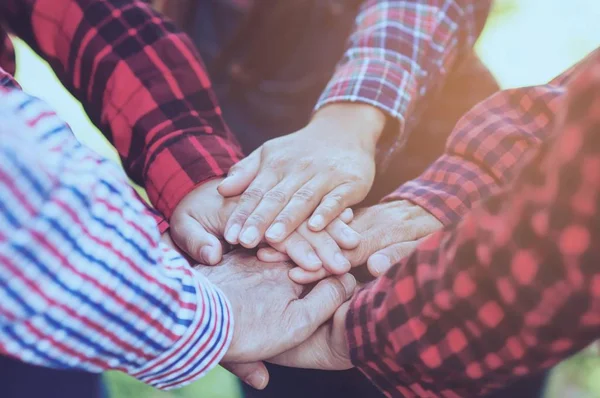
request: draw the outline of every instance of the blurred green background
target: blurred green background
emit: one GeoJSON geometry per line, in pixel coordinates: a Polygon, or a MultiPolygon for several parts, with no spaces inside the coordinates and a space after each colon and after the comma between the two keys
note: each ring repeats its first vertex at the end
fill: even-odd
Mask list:
{"type": "MultiPolygon", "coordinates": [[[[600,0],[496,0],[495,9],[477,46],[479,54],[505,88],[544,83],[586,55],[600,44],[600,30],[597,25],[600,20],[600,0]]],[[[26,91],[48,101],[71,126],[79,139],[100,153],[118,161],[113,149],[89,121],[78,102],[65,91],[47,66],[25,46],[17,43],[18,69],[17,77],[26,91]]],[[[184,389],[167,393],[154,390],[120,373],[110,372],[105,376],[112,398],[172,398],[176,397],[239,398],[239,389],[234,378],[224,370],[218,368],[202,380],[184,389]]],[[[600,397],[600,357],[596,351],[590,349],[557,367],[549,384],[547,398],[571,397],[584,398],[600,397]]]]}

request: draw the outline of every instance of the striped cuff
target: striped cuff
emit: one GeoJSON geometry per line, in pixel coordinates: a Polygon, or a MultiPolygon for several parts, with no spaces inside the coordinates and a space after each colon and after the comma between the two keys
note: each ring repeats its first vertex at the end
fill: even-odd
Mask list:
{"type": "MultiPolygon", "coordinates": [[[[178,341],[173,344],[168,351],[143,366],[133,376],[145,383],[157,388],[165,390],[180,388],[201,378],[218,364],[227,351],[232,340],[234,323],[232,308],[226,296],[215,286],[191,268],[187,268],[184,272],[192,272],[196,284],[195,291],[189,291],[186,299],[191,304],[196,300],[196,310],[192,323],[178,341]]],[[[181,269],[173,269],[172,272],[181,272],[181,269]]]]}

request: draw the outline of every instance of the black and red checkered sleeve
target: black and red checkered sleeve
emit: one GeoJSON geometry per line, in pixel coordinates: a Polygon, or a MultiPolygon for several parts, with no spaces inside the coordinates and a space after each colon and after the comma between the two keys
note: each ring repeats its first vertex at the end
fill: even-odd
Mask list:
{"type": "Polygon", "coordinates": [[[197,185],[209,179],[225,175],[230,167],[241,155],[238,145],[225,124],[204,67],[190,40],[144,2],[139,0],[5,0],[0,5],[0,14],[15,34],[21,37],[49,62],[65,86],[81,101],[92,120],[115,146],[130,177],[145,187],[152,203],[168,217],[181,199],[197,185]]]}
{"type": "Polygon", "coordinates": [[[424,171],[419,177],[404,184],[384,199],[385,201],[400,200],[408,200],[424,208],[446,225],[456,222],[480,201],[498,192],[513,181],[522,169],[535,154],[541,144],[552,133],[557,107],[565,92],[564,86],[575,71],[583,65],[584,61],[546,85],[505,90],[492,96],[475,107],[461,119],[448,139],[444,154],[424,171]]]}
{"type": "Polygon", "coordinates": [[[553,132],[509,189],[487,200],[452,229],[441,231],[423,243],[414,253],[354,297],[346,323],[352,361],[360,369],[390,397],[470,397],[479,396],[523,376],[543,370],[586,346],[600,336],[600,207],[600,52],[585,69],[572,78],[561,101],[553,132]]]}

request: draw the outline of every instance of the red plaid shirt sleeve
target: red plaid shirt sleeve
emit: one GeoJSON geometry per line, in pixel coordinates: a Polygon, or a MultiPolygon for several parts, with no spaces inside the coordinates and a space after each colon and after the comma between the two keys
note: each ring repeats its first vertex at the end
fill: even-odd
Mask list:
{"type": "Polygon", "coordinates": [[[476,106],[461,119],[450,136],[447,143],[445,153],[419,177],[404,184],[383,200],[408,200],[424,208],[446,225],[456,222],[477,203],[495,193],[514,180],[522,168],[536,152],[543,141],[547,139],[552,132],[558,106],[565,93],[565,85],[576,70],[586,63],[586,59],[546,85],[506,90],[498,93],[476,106]]]}
{"type": "Polygon", "coordinates": [[[545,369],[586,346],[600,336],[600,227],[600,68],[600,52],[591,64],[568,83],[567,94],[560,102],[560,112],[552,134],[510,189],[484,202],[482,206],[468,215],[454,228],[439,232],[422,244],[415,252],[354,298],[347,320],[347,335],[353,362],[390,397],[470,397],[479,396],[523,376],[545,369]]]}
{"type": "Polygon", "coordinates": [[[142,1],[136,0],[5,0],[0,7],[3,18],[13,32],[25,40],[49,62],[65,86],[81,100],[92,120],[117,148],[126,170],[132,179],[145,187],[152,203],[168,217],[181,199],[197,185],[209,179],[225,175],[231,165],[239,159],[240,152],[234,138],[226,127],[206,73],[197,53],[189,39],[142,1]]]}
{"type": "Polygon", "coordinates": [[[392,129],[396,137],[388,148],[379,148],[383,160],[405,144],[410,125],[419,117],[413,113],[417,104],[430,93],[438,89],[459,55],[471,49],[483,27],[489,12],[491,0],[366,0],[361,7],[348,47],[333,76],[316,106],[316,110],[328,104],[338,102],[361,102],[375,106],[397,121],[398,128],[392,129]]]}

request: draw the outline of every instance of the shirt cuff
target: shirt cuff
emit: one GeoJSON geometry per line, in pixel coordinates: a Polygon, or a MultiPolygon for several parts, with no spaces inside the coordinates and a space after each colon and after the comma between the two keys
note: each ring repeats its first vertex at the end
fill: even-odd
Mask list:
{"type": "Polygon", "coordinates": [[[216,366],[227,352],[233,336],[234,324],[232,308],[227,298],[219,289],[198,273],[188,267],[187,272],[192,272],[196,283],[195,290],[191,295],[196,297],[196,311],[192,322],[183,335],[163,353],[136,371],[132,375],[143,382],[159,389],[166,390],[180,388],[199,379],[216,366]]]}
{"type": "MultiPolygon", "coordinates": [[[[406,118],[418,93],[418,83],[413,74],[404,69],[395,62],[383,59],[374,59],[369,53],[375,51],[370,49],[356,50],[352,52],[365,53],[360,59],[353,59],[339,66],[321,96],[315,107],[316,112],[327,104],[343,102],[358,102],[371,105],[385,112],[391,119],[393,123],[387,127],[378,147],[378,160],[385,162],[390,156],[403,147],[406,141],[405,130],[406,118]]],[[[353,58],[358,55],[353,53],[353,58]]]]}
{"type": "Polygon", "coordinates": [[[494,193],[494,189],[500,185],[490,175],[486,173],[477,165],[461,157],[444,155],[435,162],[419,177],[406,183],[389,195],[383,198],[383,201],[408,200],[423,208],[434,216],[445,226],[452,224],[460,220],[478,202],[494,193]]]}
{"type": "Polygon", "coordinates": [[[196,187],[210,180],[226,176],[230,168],[242,158],[241,153],[236,149],[225,145],[224,141],[215,137],[214,143],[200,143],[192,137],[179,142],[176,147],[165,149],[155,156],[150,165],[146,177],[145,188],[151,202],[168,220],[179,202],[196,187]]]}
{"type": "MultiPolygon", "coordinates": [[[[409,367],[402,367],[398,365],[392,347],[388,347],[389,338],[384,330],[394,330],[387,325],[383,325],[387,318],[379,313],[385,310],[375,304],[382,301],[376,299],[376,292],[381,292],[388,288],[392,290],[393,286],[382,286],[388,283],[384,278],[380,278],[369,287],[364,288],[354,296],[346,320],[346,335],[350,350],[350,357],[354,366],[360,371],[387,396],[400,396],[408,398],[419,397],[414,391],[419,391],[420,386],[414,381],[415,377],[410,372],[409,367]]],[[[417,338],[405,320],[409,318],[403,312],[401,307],[394,309],[394,325],[402,325],[403,336],[408,342],[417,338]]],[[[418,382],[423,381],[416,378],[418,382]]]]}

